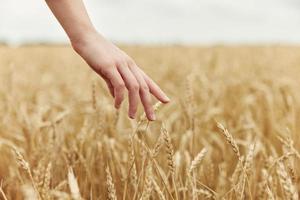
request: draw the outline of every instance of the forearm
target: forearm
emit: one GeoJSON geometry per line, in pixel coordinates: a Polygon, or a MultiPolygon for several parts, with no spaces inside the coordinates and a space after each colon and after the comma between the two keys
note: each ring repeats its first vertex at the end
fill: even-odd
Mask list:
{"type": "Polygon", "coordinates": [[[159,100],[165,103],[170,102],[168,98],[154,81],[146,75],[128,55],[110,42],[97,33],[88,15],[82,0],[46,0],[48,5],[68,35],[74,49],[88,64],[88,65],[104,79],[111,93],[115,100],[115,107],[119,108],[124,98],[125,87],[128,91],[129,104],[128,117],[134,118],[136,113],[139,100],[139,96],[144,108],[145,112],[149,120],[155,120],[155,116],[153,108],[151,104],[151,93],[159,100]]]}
{"type": "Polygon", "coordinates": [[[83,2],[82,0],[46,0],[46,2],[53,13],[64,29],[68,36],[72,44],[73,44],[83,39],[88,34],[96,32],[94,27],[88,15],[83,2]]]}

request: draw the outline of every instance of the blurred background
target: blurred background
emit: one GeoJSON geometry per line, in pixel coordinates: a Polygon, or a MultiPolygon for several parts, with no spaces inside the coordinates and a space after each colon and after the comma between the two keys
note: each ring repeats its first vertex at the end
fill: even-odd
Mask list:
{"type": "MultiPolygon", "coordinates": [[[[300,0],[294,0],[184,0],[85,0],[87,8],[94,23],[98,30],[103,33],[106,37],[116,42],[123,43],[148,44],[202,44],[269,43],[300,43],[300,0]]],[[[18,45],[25,43],[64,43],[68,42],[67,37],[58,23],[48,9],[44,0],[0,0],[0,42],[18,45]]]]}

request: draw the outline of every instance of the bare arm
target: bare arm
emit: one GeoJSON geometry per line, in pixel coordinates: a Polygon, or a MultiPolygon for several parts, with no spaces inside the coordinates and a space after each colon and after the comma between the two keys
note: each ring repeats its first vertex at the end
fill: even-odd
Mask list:
{"type": "Polygon", "coordinates": [[[105,80],[112,96],[115,98],[115,108],[119,108],[124,98],[124,93],[126,89],[128,90],[129,104],[128,116],[135,119],[135,115],[139,101],[143,104],[148,120],[155,120],[154,112],[151,103],[151,94],[164,103],[169,102],[169,99],[156,83],[139,68],[133,60],[124,52],[103,37],[96,31],[88,15],[82,0],[46,0],[48,5],[66,32],[75,51],[87,62],[89,66],[105,80]]]}

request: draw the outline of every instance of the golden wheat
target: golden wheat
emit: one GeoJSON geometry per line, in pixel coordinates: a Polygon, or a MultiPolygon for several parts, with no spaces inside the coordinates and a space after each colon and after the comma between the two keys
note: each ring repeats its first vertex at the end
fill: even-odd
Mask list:
{"type": "Polygon", "coordinates": [[[267,46],[263,47],[245,46],[186,47],[182,46],[158,47],[127,46],[123,47],[136,61],[166,92],[171,97],[171,103],[165,105],[152,102],[158,119],[150,123],[140,107],[136,120],[130,120],[127,116],[127,100],[117,112],[114,108],[113,101],[105,84],[69,47],[59,46],[26,46],[15,48],[0,45],[0,199],[11,200],[98,199],[120,199],[124,200],[155,199],[165,200],[220,199],[232,200],[239,199],[298,199],[300,188],[300,141],[299,136],[300,92],[300,48],[293,46],[267,46]]]}

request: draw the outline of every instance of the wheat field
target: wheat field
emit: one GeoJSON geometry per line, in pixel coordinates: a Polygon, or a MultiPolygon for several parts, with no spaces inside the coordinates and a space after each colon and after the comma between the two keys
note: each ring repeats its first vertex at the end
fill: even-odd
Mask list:
{"type": "Polygon", "coordinates": [[[122,46],[124,50],[135,59],[139,66],[155,80],[171,98],[170,104],[158,104],[153,98],[158,120],[149,123],[144,116],[141,106],[136,120],[130,120],[127,116],[127,102],[124,102],[120,110],[116,111],[104,83],[68,46],[34,46],[12,47],[0,46],[0,199],[8,200],[60,199],[159,200],[236,199],[272,199],[295,200],[299,199],[300,129],[300,48],[293,46],[219,46],[212,47],[156,46],[122,46]]]}

